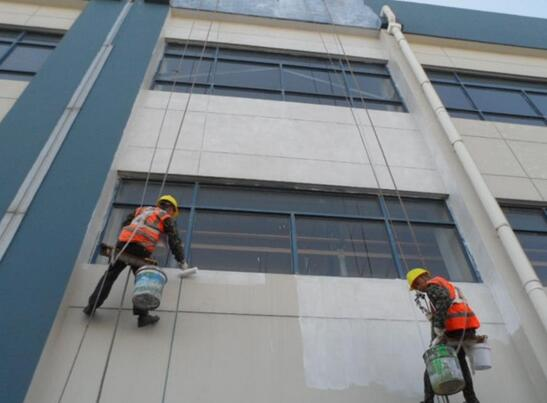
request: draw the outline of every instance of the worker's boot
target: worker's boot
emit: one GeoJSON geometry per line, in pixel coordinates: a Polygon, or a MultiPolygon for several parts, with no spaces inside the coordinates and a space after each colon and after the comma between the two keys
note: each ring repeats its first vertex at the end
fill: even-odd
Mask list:
{"type": "Polygon", "coordinates": [[[140,315],[138,318],[138,328],[143,327],[154,324],[160,320],[159,316],[155,315],[150,315],[146,314],[148,315],[140,315]]]}

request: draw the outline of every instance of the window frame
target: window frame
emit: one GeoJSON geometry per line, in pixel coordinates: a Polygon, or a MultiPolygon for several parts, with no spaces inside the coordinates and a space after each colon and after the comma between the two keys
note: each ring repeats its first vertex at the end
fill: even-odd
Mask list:
{"type": "MultiPolygon", "coordinates": [[[[214,44],[210,44],[204,50],[202,60],[209,60],[212,64],[210,75],[212,81],[208,84],[194,84],[203,89],[205,93],[215,95],[215,88],[239,90],[253,90],[279,96],[281,101],[287,101],[317,104],[323,104],[329,100],[334,103],[328,105],[336,105],[335,101],[349,103],[351,107],[363,108],[362,103],[363,98],[367,108],[375,109],[394,110],[408,112],[398,89],[389,72],[385,63],[381,62],[370,62],[351,59],[349,68],[346,61],[332,60],[325,55],[311,54],[289,54],[275,53],[257,49],[244,49],[214,44]],[[243,86],[233,86],[215,83],[218,62],[233,62],[261,64],[270,67],[274,65],[279,69],[280,81],[280,90],[273,90],[243,86]],[[300,69],[302,68],[318,71],[341,73],[344,95],[322,94],[287,89],[284,82],[285,69],[300,69]],[[394,90],[394,95],[393,99],[366,96],[351,90],[353,81],[352,72],[360,76],[375,77],[389,80],[394,90]],[[318,102],[291,100],[287,99],[287,95],[315,98],[318,102]],[[239,56],[222,53],[227,51],[240,52],[239,56]]],[[[192,80],[185,81],[169,80],[165,78],[166,74],[160,74],[159,71],[165,57],[192,58],[200,57],[203,47],[203,43],[193,43],[186,46],[170,40],[166,44],[163,56],[159,64],[152,82],[151,89],[157,89],[157,85],[170,85],[177,92],[189,92],[179,90],[192,85],[192,80]]],[[[272,99],[270,96],[262,99],[272,99]]]]}
{"type": "MultiPolygon", "coordinates": [[[[376,193],[369,192],[357,193],[340,190],[319,190],[286,189],[267,186],[251,186],[237,183],[199,182],[169,182],[165,185],[172,186],[191,187],[191,198],[180,200],[180,208],[189,211],[186,227],[186,235],[183,241],[187,259],[191,261],[192,250],[191,250],[193,231],[199,211],[268,214],[287,218],[289,223],[289,233],[291,260],[291,274],[299,275],[298,232],[297,221],[298,217],[307,218],[319,218],[349,220],[356,222],[374,222],[383,223],[387,236],[387,240],[397,278],[404,279],[406,275],[406,271],[395,235],[393,224],[408,224],[404,217],[394,217],[389,212],[389,208],[384,197],[376,193]],[[364,211],[360,214],[310,211],[294,209],[289,207],[279,209],[267,207],[263,208],[224,206],[199,201],[199,194],[203,187],[231,190],[268,191],[290,194],[322,195],[326,197],[362,199],[379,205],[377,211],[364,211]]],[[[410,223],[418,225],[423,224],[437,227],[452,228],[457,236],[458,243],[465,258],[469,269],[469,273],[473,282],[481,282],[481,279],[450,210],[443,198],[405,196],[401,197],[405,200],[443,201],[442,208],[446,209],[447,215],[445,219],[431,219],[411,218],[410,223]]],[[[100,241],[104,238],[108,224],[111,220],[116,208],[139,207],[140,199],[132,203],[125,201],[115,202],[125,182],[141,183],[145,184],[143,180],[132,178],[121,178],[116,187],[105,224],[99,236],[100,241]]],[[[92,257],[92,261],[97,260],[98,252],[98,247],[92,257]]]]}
{"type": "MultiPolygon", "coordinates": [[[[19,46],[26,47],[40,48],[54,50],[63,37],[63,33],[49,32],[45,32],[37,30],[27,30],[15,29],[0,26],[0,31],[9,31],[17,34],[12,38],[0,39],[0,44],[7,44],[9,47],[2,52],[0,52],[0,66],[19,46]],[[26,35],[40,35],[45,36],[58,37],[58,42],[47,42],[34,39],[26,39],[26,35]]],[[[24,81],[30,81],[38,73],[39,69],[36,72],[25,70],[10,69],[0,68],[0,76],[8,76],[4,79],[10,79],[24,81]],[[26,79],[21,80],[22,77],[29,78],[25,80],[26,79]],[[10,78],[11,75],[14,78],[10,78]]],[[[47,60],[47,57],[44,62],[47,60]]]]}
{"type": "MultiPolygon", "coordinates": [[[[507,216],[505,209],[508,208],[526,209],[533,210],[541,210],[546,221],[547,221],[547,206],[535,205],[528,205],[516,203],[506,202],[500,202],[500,206],[506,215],[507,216]]],[[[547,229],[532,228],[528,228],[518,225],[514,225],[507,217],[507,220],[511,226],[518,239],[518,234],[542,234],[547,239],[547,229]]],[[[533,267],[532,261],[526,252],[525,246],[521,242],[519,238],[519,242],[526,255],[533,267]]],[[[547,281],[542,285],[547,288],[547,281]]],[[[546,262],[547,265],[547,259],[546,262]]]]}
{"type": "Polygon", "coordinates": [[[514,124],[521,124],[534,125],[532,122],[540,123],[539,126],[547,126],[547,114],[543,114],[540,107],[536,106],[532,99],[529,95],[540,95],[547,96],[547,82],[540,81],[528,80],[518,77],[498,76],[486,74],[478,72],[472,72],[444,69],[436,67],[425,67],[426,71],[432,84],[449,85],[453,86],[462,90],[467,99],[471,103],[471,108],[450,107],[445,105],[446,109],[452,116],[471,119],[475,119],[471,116],[467,117],[455,116],[459,113],[466,114],[475,114],[479,120],[511,123],[510,119],[515,119],[514,124]],[[497,111],[487,111],[482,109],[478,106],[476,101],[470,93],[469,89],[474,88],[488,90],[511,92],[520,94],[535,113],[531,114],[510,113],[497,111]],[[504,80],[509,83],[505,85],[499,83],[488,83],[487,79],[494,79],[504,80]],[[454,79],[446,78],[441,78],[435,74],[451,74],[454,79]],[[532,86],[527,87],[526,83],[533,84],[536,86],[544,85],[544,89],[532,86]],[[478,81],[471,80],[467,80],[466,77],[474,77],[478,81]],[[523,123],[522,120],[527,120],[531,123],[523,123]],[[482,84],[480,80],[484,81],[482,84]]]}

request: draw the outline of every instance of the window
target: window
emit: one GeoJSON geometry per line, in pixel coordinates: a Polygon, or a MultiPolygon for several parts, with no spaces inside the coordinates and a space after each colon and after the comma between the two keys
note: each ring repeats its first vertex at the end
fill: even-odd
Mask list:
{"type": "MultiPolygon", "coordinates": [[[[174,195],[181,203],[182,213],[177,225],[186,248],[187,259],[202,269],[211,270],[352,277],[388,278],[403,278],[407,269],[425,264],[434,272],[455,281],[477,281],[453,221],[444,201],[421,198],[402,198],[402,206],[398,198],[364,194],[337,193],[318,191],[291,191],[278,189],[193,183],[168,183],[162,192],[174,195]]],[[[160,192],[160,183],[150,182],[143,198],[144,182],[136,180],[122,180],[116,195],[110,216],[102,236],[102,242],[114,244],[122,222],[143,200],[145,205],[153,205],[160,192]]],[[[163,240],[154,255],[161,265],[174,267],[175,263],[163,240]]],[[[105,263],[104,257],[96,257],[96,262],[105,263]]]]}
{"type": "Polygon", "coordinates": [[[193,92],[220,95],[343,106],[364,107],[363,100],[368,108],[398,111],[406,110],[384,64],[352,61],[350,66],[336,58],[331,61],[327,58],[291,55],[215,47],[207,47],[192,45],[167,44],[164,56],[155,78],[153,89],[168,91],[189,92],[194,82],[193,92]]]}
{"type": "Polygon", "coordinates": [[[12,30],[8,30],[0,29],[0,79],[8,79],[28,81],[36,74],[62,37],[61,35],[12,30]]]}
{"type": "Polygon", "coordinates": [[[504,212],[515,233],[528,257],[537,274],[544,286],[547,286],[547,208],[534,207],[503,206],[504,212]]]}
{"type": "Polygon", "coordinates": [[[454,72],[434,70],[427,70],[428,75],[444,105],[453,117],[506,122],[511,123],[543,126],[547,124],[547,82],[539,82],[454,72]]]}

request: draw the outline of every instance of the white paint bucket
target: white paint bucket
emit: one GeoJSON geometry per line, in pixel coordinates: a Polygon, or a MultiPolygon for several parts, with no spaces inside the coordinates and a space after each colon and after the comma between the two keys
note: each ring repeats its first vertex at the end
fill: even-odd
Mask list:
{"type": "Polygon", "coordinates": [[[491,349],[489,345],[485,343],[477,343],[470,346],[470,352],[472,356],[472,361],[474,370],[486,370],[492,368],[492,362],[491,349]]]}
{"type": "Polygon", "coordinates": [[[167,280],[167,276],[160,269],[155,266],[143,266],[135,273],[135,283],[132,301],[135,308],[143,310],[153,310],[160,306],[163,288],[167,280]]]}

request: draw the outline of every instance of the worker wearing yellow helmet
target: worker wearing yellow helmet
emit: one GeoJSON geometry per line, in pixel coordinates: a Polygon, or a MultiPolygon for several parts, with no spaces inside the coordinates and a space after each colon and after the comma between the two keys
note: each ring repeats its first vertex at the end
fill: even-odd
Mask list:
{"type": "MultiPolygon", "coordinates": [[[[179,204],[173,195],[162,195],[157,201],[156,206],[140,207],[128,215],[123,223],[116,247],[118,251],[122,250],[127,254],[143,259],[148,258],[152,255],[161,236],[166,234],[169,248],[182,269],[187,269],[182,243],[176,228],[175,219],[179,214],[179,204]]],[[[112,263],[99,281],[94,291],[89,298],[88,303],[83,312],[88,316],[93,314],[96,308],[100,307],[108,296],[113,285],[118,276],[125,268],[127,264],[119,259],[112,263]]],[[[159,320],[159,316],[149,314],[147,310],[138,309],[134,307],[133,311],[138,317],[138,326],[141,327],[153,324],[159,320]]],[[[139,268],[131,265],[131,269],[134,275],[139,268]]]]}
{"type": "MultiPolygon", "coordinates": [[[[407,273],[407,281],[410,289],[426,294],[431,304],[432,309],[428,316],[432,323],[432,332],[433,344],[440,343],[458,343],[464,340],[472,340],[477,337],[475,331],[480,327],[480,322],[465,300],[462,293],[454,284],[440,276],[433,277],[427,268],[414,268],[407,273]]],[[[463,391],[466,403],[480,403],[474,392],[472,377],[466,361],[466,356],[464,348],[460,348],[458,352],[458,358],[465,381],[465,387],[463,391]]],[[[424,377],[424,388],[425,398],[422,403],[433,403],[435,395],[428,375],[426,370],[424,377]]]]}

